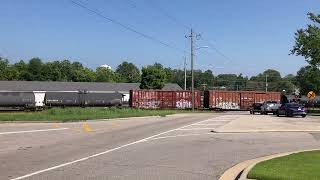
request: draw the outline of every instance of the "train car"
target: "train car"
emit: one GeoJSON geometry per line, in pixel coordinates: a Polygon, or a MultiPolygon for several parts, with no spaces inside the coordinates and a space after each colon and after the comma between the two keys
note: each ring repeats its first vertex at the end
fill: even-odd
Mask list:
{"type": "Polygon", "coordinates": [[[76,91],[72,92],[46,92],[45,97],[45,104],[47,107],[58,106],[64,107],[69,106],[80,106],[84,103],[81,100],[81,93],[80,93],[76,91]]]}
{"type": "Polygon", "coordinates": [[[111,106],[120,106],[122,105],[122,101],[123,95],[120,93],[87,93],[85,94],[81,94],[81,96],[83,103],[84,106],[100,106],[104,107],[111,106]]]}
{"type": "MultiPolygon", "coordinates": [[[[153,90],[131,90],[130,93],[130,99],[129,103],[130,107],[134,108],[151,109],[188,109],[192,108],[192,95],[191,91],[173,91],[153,90]]],[[[195,103],[194,107],[198,109],[201,105],[201,92],[199,91],[195,91],[195,103]]]]}
{"type": "Polygon", "coordinates": [[[261,103],[265,101],[275,101],[279,102],[280,100],[280,93],[278,92],[271,92],[249,91],[228,91],[213,90],[209,91],[205,91],[204,94],[204,108],[222,110],[249,110],[251,105],[254,103],[261,103]]]}
{"type": "Polygon", "coordinates": [[[19,108],[35,108],[36,106],[35,96],[33,92],[0,92],[0,107],[4,107],[19,108]]]}
{"type": "Polygon", "coordinates": [[[114,106],[120,106],[122,103],[122,94],[120,93],[98,92],[78,91],[77,91],[73,91],[75,92],[46,92],[45,99],[45,103],[47,107],[58,106],[63,107],[72,106],[87,107],[89,106],[94,107],[103,106],[101,107],[114,106]]]}

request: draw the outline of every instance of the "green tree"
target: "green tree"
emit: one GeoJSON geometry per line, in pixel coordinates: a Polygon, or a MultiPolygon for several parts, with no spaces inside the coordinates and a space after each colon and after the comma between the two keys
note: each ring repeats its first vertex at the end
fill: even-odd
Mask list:
{"type": "Polygon", "coordinates": [[[11,81],[20,79],[19,78],[19,73],[16,68],[12,65],[9,65],[5,71],[5,76],[6,78],[4,79],[11,81]]]}
{"type": "MultiPolygon", "coordinates": [[[[166,75],[170,74],[169,75],[169,78],[166,79],[170,79],[166,81],[172,83],[177,83],[180,87],[184,88],[184,71],[178,69],[174,69],[169,73],[168,70],[167,71],[166,75]]],[[[187,89],[189,89],[188,87],[190,87],[191,83],[189,81],[189,77],[187,83],[187,89]]],[[[166,68],[167,70],[169,68],[166,68]]]]}
{"type": "Polygon", "coordinates": [[[28,71],[30,75],[30,78],[26,80],[35,81],[39,81],[43,80],[42,74],[42,70],[43,64],[40,58],[33,58],[29,61],[28,66],[28,71]]]}
{"type": "Polygon", "coordinates": [[[287,75],[282,79],[288,81],[295,85],[297,84],[297,80],[296,76],[292,74],[289,74],[287,75]]]}
{"type": "Polygon", "coordinates": [[[281,81],[277,83],[276,88],[277,86],[276,91],[282,92],[280,91],[285,90],[286,90],[286,93],[291,93],[295,92],[295,91],[297,88],[296,83],[297,85],[296,78],[293,74],[289,74],[283,78],[282,79],[281,81]]]}
{"type": "Polygon", "coordinates": [[[74,76],[75,71],[74,66],[72,66],[71,62],[68,60],[64,60],[59,63],[60,69],[59,67],[61,74],[61,80],[64,81],[74,81],[74,78],[75,74],[74,76]]]}
{"type": "Polygon", "coordinates": [[[161,67],[157,64],[154,65],[145,67],[142,68],[141,82],[140,87],[142,89],[161,89],[164,87],[166,80],[166,74],[161,65],[161,67]]]}
{"type": "Polygon", "coordinates": [[[173,69],[169,68],[164,68],[164,69],[166,76],[166,82],[169,83],[173,81],[173,79],[175,71],[173,69]]]}
{"type": "Polygon", "coordinates": [[[276,91],[280,92],[284,90],[287,92],[285,93],[293,93],[296,87],[295,86],[293,83],[287,80],[283,80],[279,82],[278,82],[276,86],[275,84],[275,88],[274,91],[276,91]]]}
{"type": "Polygon", "coordinates": [[[124,61],[118,66],[115,72],[119,75],[120,81],[125,82],[131,83],[135,83],[140,81],[140,72],[138,68],[132,63],[130,63],[126,61],[124,61]]]}
{"type": "Polygon", "coordinates": [[[200,90],[204,90],[203,89],[205,86],[207,90],[209,87],[209,89],[213,87],[214,83],[214,78],[213,74],[211,70],[207,70],[203,72],[204,71],[199,70],[195,70],[197,71],[194,71],[194,75],[195,87],[196,88],[200,90]]]}
{"type": "Polygon", "coordinates": [[[300,93],[305,95],[310,91],[320,92],[320,70],[317,68],[313,66],[305,66],[307,67],[302,67],[297,73],[297,84],[300,88],[300,93]]]}
{"type": "Polygon", "coordinates": [[[314,24],[309,24],[307,28],[305,29],[299,29],[295,34],[295,46],[294,44],[292,51],[291,49],[291,54],[300,55],[304,57],[305,57],[306,61],[312,66],[319,66],[320,64],[320,15],[316,15],[312,13],[308,13],[308,17],[312,22],[314,24]]]}
{"type": "Polygon", "coordinates": [[[114,82],[115,76],[114,72],[110,69],[103,67],[98,67],[96,70],[96,81],[99,82],[114,82]]]}
{"type": "Polygon", "coordinates": [[[279,71],[272,69],[268,69],[266,70],[262,73],[261,73],[256,76],[251,77],[250,80],[255,81],[260,81],[264,82],[266,80],[266,76],[267,76],[268,82],[276,82],[281,80],[281,75],[279,71]]]}
{"type": "Polygon", "coordinates": [[[27,80],[31,78],[30,76],[31,76],[28,71],[28,65],[22,60],[20,60],[20,61],[14,64],[14,66],[18,73],[18,80],[27,80]]]}
{"type": "Polygon", "coordinates": [[[73,80],[75,82],[94,82],[96,79],[96,75],[94,71],[88,68],[81,68],[83,69],[78,69],[74,71],[74,75],[73,80]]]}
{"type": "Polygon", "coordinates": [[[6,59],[0,57],[0,80],[7,80],[6,77],[6,71],[8,67],[9,63],[10,62],[6,59]]]}
{"type": "Polygon", "coordinates": [[[42,78],[43,76],[43,80],[50,81],[63,81],[61,68],[60,63],[59,61],[52,61],[54,62],[49,62],[43,65],[42,74],[43,72],[42,78]]]}
{"type": "Polygon", "coordinates": [[[234,90],[237,85],[237,83],[241,80],[239,80],[237,75],[235,74],[219,74],[215,79],[215,86],[220,87],[225,87],[227,89],[234,90]]]}
{"type": "Polygon", "coordinates": [[[249,85],[251,90],[264,90],[266,85],[265,81],[267,77],[268,86],[268,90],[271,91],[278,91],[279,87],[278,86],[282,79],[280,72],[276,70],[272,69],[268,69],[264,71],[264,72],[250,78],[250,81],[252,81],[252,82],[248,82],[248,86],[249,85]]]}

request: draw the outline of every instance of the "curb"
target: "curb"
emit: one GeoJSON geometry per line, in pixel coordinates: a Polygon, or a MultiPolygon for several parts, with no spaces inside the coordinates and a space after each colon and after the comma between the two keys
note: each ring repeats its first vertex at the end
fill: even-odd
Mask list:
{"type": "Polygon", "coordinates": [[[284,130],[286,129],[272,129],[274,130],[270,129],[272,130],[242,130],[238,131],[226,130],[215,130],[215,133],[240,133],[238,134],[243,133],[266,133],[283,132],[319,132],[320,130],[320,129],[312,129],[314,130],[306,129],[290,129],[284,130]]]}
{"type": "Polygon", "coordinates": [[[249,160],[241,162],[235,165],[224,172],[219,179],[220,180],[251,180],[253,179],[248,179],[247,176],[251,169],[257,164],[263,161],[269,160],[271,159],[289,155],[292,154],[303,152],[313,151],[320,150],[320,149],[308,149],[310,150],[305,150],[295,151],[283,153],[275,154],[267,156],[265,156],[249,160]]]}

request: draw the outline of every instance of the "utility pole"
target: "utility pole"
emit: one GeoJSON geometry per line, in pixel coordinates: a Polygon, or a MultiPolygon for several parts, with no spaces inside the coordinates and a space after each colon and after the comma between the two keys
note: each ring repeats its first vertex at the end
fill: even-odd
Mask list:
{"type": "Polygon", "coordinates": [[[187,65],[186,61],[186,57],[184,57],[184,90],[186,90],[186,86],[188,85],[186,85],[187,75],[186,65],[187,65]]]}
{"type": "MultiPolygon", "coordinates": [[[[194,112],[195,106],[195,98],[194,81],[194,53],[195,55],[194,50],[195,52],[194,44],[195,38],[197,38],[201,36],[199,35],[195,35],[193,31],[193,29],[191,29],[191,33],[188,37],[187,35],[186,38],[190,38],[191,40],[191,82],[192,80],[191,84],[192,98],[192,109],[194,112]]],[[[199,49],[202,47],[198,48],[199,49]]]]}
{"type": "Polygon", "coordinates": [[[195,96],[194,92],[195,94],[194,89],[194,38],[193,29],[191,29],[191,36],[190,34],[191,42],[191,76],[192,84],[191,88],[192,94],[192,111],[194,111],[195,107],[194,108],[195,104],[195,96]]]}
{"type": "Polygon", "coordinates": [[[266,73],[265,82],[265,91],[268,92],[268,75],[266,73]]]}

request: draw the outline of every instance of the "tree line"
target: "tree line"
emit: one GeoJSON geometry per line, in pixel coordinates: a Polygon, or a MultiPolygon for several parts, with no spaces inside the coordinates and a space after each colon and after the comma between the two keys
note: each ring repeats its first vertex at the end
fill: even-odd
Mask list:
{"type": "MultiPolygon", "coordinates": [[[[184,89],[184,71],[179,69],[174,69],[167,67],[165,67],[159,63],[143,67],[142,66],[141,72],[137,66],[132,63],[125,61],[118,65],[115,70],[104,67],[99,67],[93,70],[76,61],[72,62],[68,60],[44,62],[39,58],[33,58],[26,62],[22,60],[11,65],[8,60],[0,57],[0,80],[37,81],[56,81],[79,82],[107,82],[130,83],[141,83],[141,88],[146,89],[160,89],[167,83],[176,83],[184,89]]],[[[268,91],[278,91],[285,90],[289,92],[293,92],[297,86],[297,78],[293,75],[288,75],[282,78],[279,71],[270,69],[250,78],[249,78],[240,74],[220,74],[215,77],[211,70],[201,71],[203,70],[194,70],[195,88],[200,90],[209,89],[242,90],[264,90],[266,85],[265,82],[265,77],[268,76],[268,91]]],[[[188,69],[186,73],[186,89],[190,89],[191,85],[191,73],[188,69]]]]}
{"type": "MultiPolygon", "coordinates": [[[[140,69],[132,63],[125,61],[118,65],[115,70],[103,67],[99,67],[93,70],[76,61],[73,62],[68,60],[44,62],[39,58],[33,58],[27,62],[22,60],[14,64],[10,64],[8,59],[0,58],[0,80],[14,80],[37,81],[59,81],[82,82],[107,82],[140,83],[141,89],[161,89],[167,83],[177,83],[184,89],[184,71],[179,69],[173,69],[169,67],[165,67],[159,63],[143,67],[140,69]]],[[[320,92],[320,26],[320,15],[309,13],[308,16],[312,23],[308,25],[306,29],[299,29],[295,34],[295,38],[296,42],[291,51],[291,55],[304,56],[309,65],[301,68],[296,75],[290,74],[286,76],[282,77],[279,71],[272,69],[268,69],[263,72],[249,78],[240,74],[220,74],[215,76],[211,70],[194,70],[195,88],[200,90],[209,89],[242,90],[257,90],[264,91],[266,87],[270,91],[281,91],[285,90],[288,94],[300,90],[301,94],[305,94],[312,90],[316,92],[320,92]]],[[[186,83],[186,89],[190,89],[191,85],[191,72],[187,70],[186,83]]]]}
{"type": "Polygon", "coordinates": [[[18,63],[10,64],[8,59],[0,58],[0,80],[6,80],[35,81],[59,81],[82,82],[126,82],[131,83],[136,82],[140,82],[140,71],[135,65],[131,63],[125,62],[119,65],[115,71],[104,67],[99,67],[95,70],[86,67],[81,63],[76,61],[72,62],[68,60],[58,61],[53,61],[44,63],[40,58],[33,58],[27,62],[20,60],[18,63]]]}

